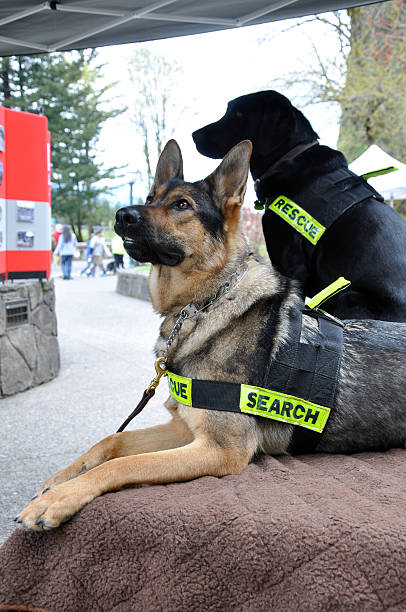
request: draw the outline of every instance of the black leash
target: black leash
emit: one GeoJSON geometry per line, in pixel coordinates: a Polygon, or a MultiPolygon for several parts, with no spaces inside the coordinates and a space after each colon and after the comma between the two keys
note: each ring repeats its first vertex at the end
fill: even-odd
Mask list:
{"type": "Polygon", "coordinates": [[[155,361],[155,365],[156,375],[151,382],[149,386],[144,392],[142,397],[140,401],[136,407],[133,411],[122,424],[119,428],[116,433],[122,432],[126,427],[143,409],[147,404],[151,398],[155,395],[155,390],[158,385],[160,381],[161,377],[166,375],[166,359],[162,358],[162,357],[155,361]]]}
{"type": "Polygon", "coordinates": [[[127,426],[143,409],[149,401],[155,394],[155,389],[151,389],[148,393],[146,389],[144,392],[142,398],[136,407],[133,411],[122,424],[118,429],[116,433],[122,432],[127,426]]]}

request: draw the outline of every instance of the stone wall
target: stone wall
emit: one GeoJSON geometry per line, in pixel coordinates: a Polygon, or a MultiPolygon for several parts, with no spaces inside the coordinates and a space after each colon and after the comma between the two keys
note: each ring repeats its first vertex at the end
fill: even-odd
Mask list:
{"type": "Polygon", "coordinates": [[[55,296],[53,280],[37,280],[24,282],[6,283],[0,286],[0,397],[8,396],[49,381],[56,376],[60,368],[60,357],[57,336],[57,323],[55,309],[55,296]],[[21,303],[27,314],[27,321],[20,324],[14,325],[10,315],[10,309],[21,303]]]}
{"type": "Polygon", "coordinates": [[[135,267],[122,270],[121,269],[117,270],[117,280],[116,291],[121,294],[145,300],[150,301],[150,297],[148,291],[147,282],[149,271],[139,270],[135,267]]]}

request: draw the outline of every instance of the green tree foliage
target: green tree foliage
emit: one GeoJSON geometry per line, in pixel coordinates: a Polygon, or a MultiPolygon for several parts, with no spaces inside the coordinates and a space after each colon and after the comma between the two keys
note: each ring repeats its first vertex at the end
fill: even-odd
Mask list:
{"type": "Polygon", "coordinates": [[[122,111],[104,110],[103,106],[111,86],[97,89],[97,81],[102,67],[96,65],[96,50],[87,50],[74,52],[1,59],[1,103],[9,107],[32,112],[41,112],[47,116],[51,138],[52,183],[53,215],[69,222],[72,226],[79,240],[82,240],[82,230],[85,225],[91,226],[95,221],[99,221],[100,195],[107,190],[99,186],[100,180],[113,177],[116,168],[103,169],[97,160],[95,148],[102,126],[108,119],[117,115],[122,111]]]}
{"type": "Polygon", "coordinates": [[[171,136],[185,109],[177,107],[175,102],[174,93],[178,87],[178,80],[181,69],[179,64],[167,61],[163,56],[156,54],[144,47],[137,47],[129,63],[129,75],[132,86],[132,97],[129,105],[130,111],[130,117],[142,139],[144,164],[143,175],[148,187],[152,184],[155,167],[159,156],[166,142],[171,136]]]}

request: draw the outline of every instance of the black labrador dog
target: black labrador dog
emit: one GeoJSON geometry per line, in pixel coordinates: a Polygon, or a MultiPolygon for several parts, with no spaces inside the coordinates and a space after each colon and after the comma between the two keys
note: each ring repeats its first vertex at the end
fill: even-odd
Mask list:
{"type": "Polygon", "coordinates": [[[351,281],[351,288],[329,300],[327,310],[339,318],[366,318],[395,321],[406,321],[406,223],[363,178],[352,173],[343,154],[326,146],[318,145],[318,136],[305,116],[284,96],[274,91],[263,91],[242,96],[229,102],[227,111],[221,119],[194,132],[193,138],[199,152],[211,158],[221,158],[238,142],[248,138],[254,146],[250,165],[259,203],[264,206],[263,228],[268,252],[273,265],[284,275],[300,281],[307,296],[312,296],[341,276],[351,281]]]}

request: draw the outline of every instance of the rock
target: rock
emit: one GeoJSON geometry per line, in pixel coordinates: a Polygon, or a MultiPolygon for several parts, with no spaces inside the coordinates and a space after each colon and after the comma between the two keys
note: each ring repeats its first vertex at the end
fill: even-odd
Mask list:
{"type": "Polygon", "coordinates": [[[33,383],[33,374],[26,362],[12,345],[9,339],[3,335],[0,342],[0,361],[1,383],[2,395],[11,395],[31,387],[33,383]]]}
{"type": "Polygon", "coordinates": [[[49,336],[42,333],[39,329],[35,329],[35,335],[37,350],[37,362],[34,374],[34,384],[38,385],[44,383],[52,378],[51,369],[51,361],[49,353],[50,347],[49,336]]]}
{"type": "Polygon", "coordinates": [[[29,281],[22,283],[6,283],[0,286],[0,396],[11,395],[50,380],[56,376],[60,368],[60,357],[57,336],[57,322],[55,310],[55,299],[54,282],[47,280],[40,281],[29,281]],[[17,325],[6,328],[5,305],[22,300],[27,300],[28,312],[28,321],[17,325]]]}
{"type": "Polygon", "coordinates": [[[51,378],[55,377],[59,373],[60,367],[60,355],[59,344],[57,338],[53,336],[49,338],[49,366],[50,370],[51,378]]]}
{"type": "Polygon", "coordinates": [[[33,311],[39,304],[43,302],[44,298],[42,288],[42,284],[38,281],[30,284],[28,288],[28,292],[30,304],[31,311],[33,311]]]}
{"type": "Polygon", "coordinates": [[[49,308],[46,304],[42,303],[31,313],[31,323],[40,329],[42,333],[48,335],[52,335],[54,332],[54,323],[53,325],[54,314],[49,308]]]}
{"type": "Polygon", "coordinates": [[[12,345],[24,360],[29,368],[32,370],[35,368],[37,359],[37,348],[33,326],[29,325],[24,325],[8,330],[7,336],[12,345]]]}
{"type": "Polygon", "coordinates": [[[55,311],[55,299],[54,282],[53,280],[47,281],[42,281],[43,296],[43,300],[49,307],[51,311],[55,311]]]}
{"type": "Polygon", "coordinates": [[[148,279],[148,274],[131,270],[127,270],[123,271],[118,271],[116,290],[120,294],[145,300],[150,301],[147,283],[148,279]]]}

